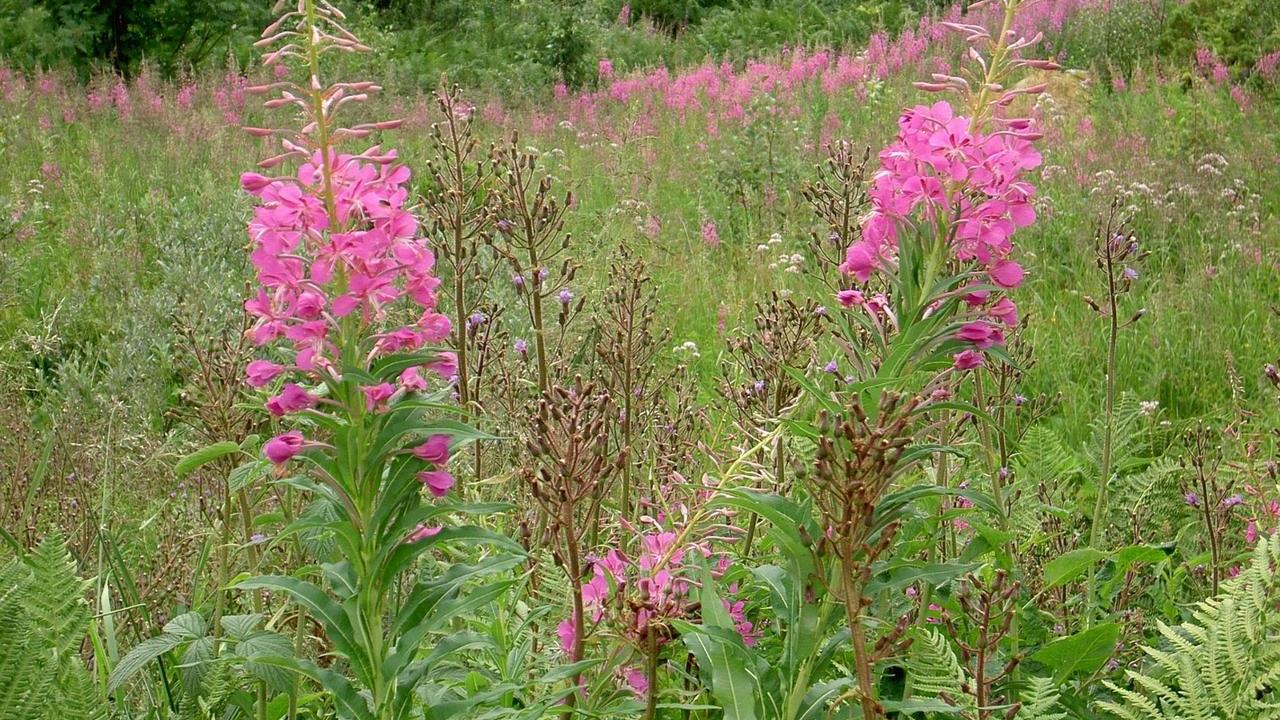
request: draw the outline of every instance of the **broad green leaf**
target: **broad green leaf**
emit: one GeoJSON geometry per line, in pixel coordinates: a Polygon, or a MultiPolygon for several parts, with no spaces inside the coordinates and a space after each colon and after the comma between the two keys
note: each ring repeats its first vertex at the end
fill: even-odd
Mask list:
{"type": "Polygon", "coordinates": [[[181,645],[187,639],[177,635],[166,633],[144,640],[127,653],[116,666],[108,679],[107,688],[108,692],[112,692],[120,687],[123,683],[145,667],[150,662],[181,645]]]}
{"type": "Polygon", "coordinates": [[[349,617],[342,607],[314,584],[288,576],[260,576],[240,582],[237,586],[242,589],[264,589],[282,591],[290,595],[322,623],[335,648],[349,659],[356,675],[367,681],[372,675],[368,660],[355,641],[355,633],[349,617]]]}
{"type": "Polygon", "coordinates": [[[1051,642],[1033,655],[1032,659],[1053,669],[1055,680],[1060,682],[1075,674],[1090,674],[1101,668],[1114,653],[1121,629],[1118,623],[1109,623],[1096,626],[1071,636],[1051,642]]]}
{"type": "Polygon", "coordinates": [[[204,465],[220,458],[240,451],[240,447],[236,442],[224,441],[206,446],[180,459],[175,465],[175,473],[179,476],[184,476],[204,465]]]}
{"type": "Polygon", "coordinates": [[[1100,560],[1107,557],[1106,553],[1093,548],[1086,547],[1071,551],[1055,558],[1046,564],[1044,568],[1044,590],[1055,588],[1075,579],[1100,560]]]}
{"type": "Polygon", "coordinates": [[[265,656],[254,659],[256,664],[276,666],[302,674],[314,680],[330,693],[335,703],[340,709],[340,717],[348,717],[357,720],[373,720],[373,716],[369,709],[367,701],[355,688],[348,679],[335,671],[319,667],[307,660],[302,660],[289,657],[269,657],[265,656]]]}
{"type": "Polygon", "coordinates": [[[195,639],[203,637],[207,634],[207,625],[203,617],[198,612],[188,612],[173,618],[163,628],[164,633],[176,635],[185,639],[195,639]]]}

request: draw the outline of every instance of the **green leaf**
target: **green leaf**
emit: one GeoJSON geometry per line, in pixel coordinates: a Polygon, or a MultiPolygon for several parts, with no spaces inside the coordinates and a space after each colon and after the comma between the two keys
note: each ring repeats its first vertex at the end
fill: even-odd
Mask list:
{"type": "Polygon", "coordinates": [[[355,641],[355,633],[349,617],[342,607],[314,584],[288,576],[260,576],[240,582],[237,587],[248,590],[265,589],[286,592],[320,620],[335,648],[352,662],[352,670],[364,681],[368,681],[372,676],[370,664],[363,651],[355,641]]]}
{"type": "Polygon", "coordinates": [[[1047,645],[1033,655],[1032,659],[1054,669],[1055,680],[1060,682],[1075,674],[1090,674],[1101,668],[1113,654],[1120,634],[1121,626],[1115,622],[1099,625],[1071,636],[1057,640],[1047,645]]]}
{"type": "Polygon", "coordinates": [[[112,692],[120,687],[127,680],[141,670],[150,662],[181,645],[186,639],[180,636],[172,634],[163,634],[144,640],[133,648],[119,663],[113,670],[108,680],[107,687],[108,692],[112,692]]]}
{"type": "Polygon", "coordinates": [[[163,628],[164,633],[176,635],[185,639],[197,639],[203,637],[207,634],[207,625],[203,617],[198,612],[189,612],[178,616],[169,621],[163,628]]]}
{"type": "Polygon", "coordinates": [[[755,720],[756,716],[754,703],[755,681],[739,658],[731,653],[727,644],[687,623],[677,622],[677,627],[681,629],[682,637],[686,645],[698,660],[699,664],[710,676],[712,693],[722,708],[724,720],[755,720]]]}
{"type": "Polygon", "coordinates": [[[704,625],[698,627],[682,621],[676,624],[688,649],[697,657],[701,668],[709,674],[712,693],[722,708],[724,720],[756,720],[755,700],[759,691],[758,680],[747,669],[749,654],[741,639],[734,630],[732,621],[715,591],[713,579],[709,570],[704,567],[701,603],[704,625]]]}
{"type": "Polygon", "coordinates": [[[236,442],[224,441],[206,446],[180,459],[175,466],[175,473],[179,476],[184,476],[204,465],[220,458],[240,451],[240,447],[236,442]]]}
{"type": "Polygon", "coordinates": [[[1044,570],[1045,590],[1058,587],[1075,579],[1100,560],[1107,557],[1106,553],[1093,548],[1086,547],[1071,551],[1055,558],[1045,565],[1044,570]]]}
{"type": "Polygon", "coordinates": [[[340,717],[349,717],[358,720],[374,720],[366,700],[345,677],[333,670],[321,668],[310,662],[289,657],[264,657],[255,658],[254,663],[261,665],[276,666],[302,674],[314,680],[332,695],[335,702],[346,713],[340,713],[340,717]]]}

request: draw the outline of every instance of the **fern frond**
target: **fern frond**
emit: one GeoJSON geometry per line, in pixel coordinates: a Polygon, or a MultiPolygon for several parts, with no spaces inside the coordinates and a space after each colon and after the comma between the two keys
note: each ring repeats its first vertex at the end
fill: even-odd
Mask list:
{"type": "Polygon", "coordinates": [[[960,703],[960,708],[972,708],[972,697],[965,692],[966,676],[952,648],[944,636],[931,628],[915,632],[906,663],[907,676],[911,684],[913,694],[922,697],[940,699],[945,696],[950,704],[960,703]]]}
{"type": "Polygon", "coordinates": [[[1014,720],[1064,720],[1067,716],[1065,712],[1055,712],[1059,707],[1059,695],[1056,684],[1050,678],[1042,677],[1034,677],[1029,680],[1027,690],[1021,694],[1021,705],[1014,720]]]}
{"type": "Polygon", "coordinates": [[[1156,673],[1127,672],[1131,687],[1123,688],[1109,682],[1105,685],[1116,695],[1115,700],[1100,701],[1097,706],[1113,716],[1127,720],[1255,720],[1280,716],[1280,613],[1274,610],[1280,599],[1280,573],[1275,564],[1280,555],[1280,533],[1259,543],[1246,570],[1224,584],[1221,595],[1198,603],[1191,620],[1174,627],[1162,624],[1157,627],[1168,649],[1142,648],[1153,662],[1156,673]]]}

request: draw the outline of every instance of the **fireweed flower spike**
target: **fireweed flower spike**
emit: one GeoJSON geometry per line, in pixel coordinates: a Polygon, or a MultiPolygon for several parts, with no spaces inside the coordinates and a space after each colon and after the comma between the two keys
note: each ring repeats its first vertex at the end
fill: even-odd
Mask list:
{"type": "MultiPolygon", "coordinates": [[[[396,151],[376,145],[346,152],[339,147],[399,126],[397,120],[342,126],[342,111],[380,89],[371,82],[321,82],[321,59],[331,51],[357,52],[368,49],[341,25],[345,16],[325,0],[299,0],[264,32],[258,47],[275,47],[263,58],[266,65],[291,62],[303,70],[249,91],[275,94],[266,107],[289,109],[302,116],[301,129],[250,128],[251,135],[277,140],[281,152],[260,163],[272,176],[245,172],[240,185],[258,200],[247,227],[259,286],[244,306],[254,321],[247,336],[283,363],[255,359],[246,369],[246,382],[257,389],[284,380],[265,405],[271,414],[295,426],[264,444],[263,453],[274,464],[302,461],[288,481],[313,492],[332,509],[336,554],[330,591],[296,578],[268,576],[244,581],[242,588],[263,588],[291,597],[323,626],[348,674],[319,670],[305,659],[288,659],[293,669],[316,680],[334,699],[342,716],[378,720],[402,716],[415,691],[407,668],[423,638],[410,623],[398,621],[389,600],[415,569],[414,557],[461,530],[429,522],[447,510],[433,504],[456,486],[447,466],[458,437],[475,436],[462,424],[430,418],[449,398],[449,384],[458,371],[456,355],[430,349],[450,336],[454,324],[437,310],[435,257],[415,217],[408,211],[410,169],[397,163],[396,151]]],[[[394,609],[425,622],[430,592],[415,591],[394,609]]],[[[411,585],[428,589],[434,580],[424,576],[411,585]]],[[[468,527],[469,538],[491,537],[468,527]]]]}
{"type": "MultiPolygon", "coordinates": [[[[950,267],[982,289],[970,295],[969,310],[1004,326],[1016,324],[1017,305],[997,291],[1015,289],[1024,281],[1024,269],[1013,258],[1013,234],[1035,221],[1034,188],[1024,174],[1039,165],[1042,158],[1032,142],[1041,136],[1030,119],[1004,117],[1002,111],[1020,95],[1041,93],[1042,85],[1006,91],[1012,72],[1021,67],[1053,69],[1051,62],[1020,58],[1021,51],[1037,43],[1039,38],[1014,38],[1012,29],[1020,0],[1002,0],[1003,26],[995,33],[975,25],[945,23],[968,38],[973,66],[958,76],[934,75],[935,82],[918,83],[917,88],[929,92],[958,92],[965,101],[963,110],[944,100],[906,109],[899,119],[897,139],[879,154],[880,166],[873,176],[869,193],[871,208],[861,222],[861,237],[847,247],[840,269],[860,283],[867,283],[875,273],[889,273],[898,282],[899,318],[906,311],[922,313],[937,300],[935,284],[950,267]]],[[[982,349],[1003,344],[1003,333],[983,330],[989,324],[968,323],[955,334],[958,339],[982,349]]]]}

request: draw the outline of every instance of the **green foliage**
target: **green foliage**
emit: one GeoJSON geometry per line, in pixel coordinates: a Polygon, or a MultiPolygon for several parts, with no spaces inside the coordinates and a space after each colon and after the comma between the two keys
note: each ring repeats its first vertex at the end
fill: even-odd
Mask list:
{"type": "Polygon", "coordinates": [[[267,4],[250,0],[148,0],[133,2],[118,0],[3,0],[0,4],[0,52],[11,62],[25,68],[67,64],[86,72],[95,64],[108,64],[119,70],[134,71],[146,60],[170,72],[209,61],[222,62],[231,58],[243,64],[259,27],[268,19],[267,4]]]}
{"type": "Polygon", "coordinates": [[[1160,0],[1156,2],[1121,2],[1107,7],[1087,10],[1071,21],[1055,44],[1065,49],[1068,66],[1094,69],[1102,86],[1110,88],[1115,78],[1128,82],[1132,80],[1135,70],[1157,52],[1165,13],[1160,8],[1160,0]]]}
{"type": "Polygon", "coordinates": [[[1124,720],[1143,720],[1185,718],[1219,718],[1223,720],[1250,720],[1275,717],[1280,710],[1280,614],[1274,609],[1280,598],[1280,534],[1258,542],[1248,567],[1228,583],[1221,595],[1197,604],[1193,619],[1176,626],[1158,625],[1165,647],[1142,647],[1150,662],[1149,669],[1125,671],[1129,682],[1124,688],[1108,680],[1106,684],[1118,698],[1098,703],[1101,708],[1124,720]]]}
{"type": "Polygon", "coordinates": [[[45,539],[33,554],[21,560],[13,559],[0,566],[0,720],[59,720],[63,718],[106,720],[106,705],[88,673],[79,653],[90,619],[89,608],[83,596],[87,585],[76,577],[76,568],[60,537],[53,535],[45,539]]]}
{"type": "Polygon", "coordinates": [[[965,711],[973,709],[973,697],[965,692],[967,676],[948,640],[939,632],[931,628],[913,630],[912,642],[906,663],[907,675],[911,679],[913,696],[944,702],[958,710],[965,711]]]}
{"type": "Polygon", "coordinates": [[[1208,46],[1223,61],[1241,70],[1247,69],[1262,56],[1280,49],[1280,5],[1270,0],[1237,0],[1233,2],[1220,2],[1216,0],[1188,0],[1184,2],[1166,2],[1165,12],[1169,13],[1160,38],[1161,50],[1177,58],[1190,58],[1197,47],[1208,46]]]}

